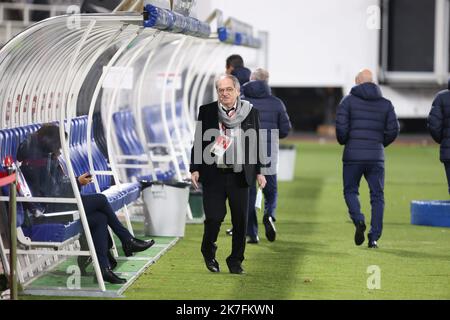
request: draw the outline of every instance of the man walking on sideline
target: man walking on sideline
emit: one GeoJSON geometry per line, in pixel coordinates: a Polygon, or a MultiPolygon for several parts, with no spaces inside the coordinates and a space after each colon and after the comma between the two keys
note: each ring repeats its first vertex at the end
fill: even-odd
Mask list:
{"type": "MultiPolygon", "coordinates": [[[[271,90],[268,83],[269,77],[269,72],[261,68],[257,68],[251,75],[250,81],[243,86],[243,93],[244,99],[250,102],[259,112],[261,125],[261,129],[266,130],[267,141],[265,153],[269,160],[267,164],[263,164],[261,171],[265,176],[267,182],[266,186],[263,190],[265,200],[263,222],[265,229],[265,234],[267,239],[272,242],[276,240],[275,217],[275,212],[277,204],[277,167],[279,147],[279,139],[285,138],[288,134],[292,127],[284,103],[279,99],[271,94],[271,90]]],[[[256,244],[259,242],[258,231],[258,224],[255,205],[257,194],[256,188],[253,185],[250,189],[249,211],[247,231],[248,243],[256,244]]]]}
{"type": "MultiPolygon", "coordinates": [[[[237,54],[233,54],[226,59],[225,74],[231,75],[237,78],[239,82],[240,86],[246,83],[250,80],[251,71],[244,66],[244,62],[243,57],[237,54]]],[[[232,236],[233,231],[231,227],[225,231],[227,235],[232,236]]]]}
{"type": "Polygon", "coordinates": [[[440,160],[444,165],[446,173],[448,185],[448,191],[450,195],[450,89],[450,81],[449,79],[448,89],[442,91],[437,94],[434,100],[427,120],[428,128],[432,137],[440,146],[440,160]]]}
{"type": "Polygon", "coordinates": [[[265,177],[261,173],[261,166],[258,155],[259,135],[259,117],[258,112],[249,102],[240,99],[240,87],[238,79],[231,75],[221,75],[216,82],[216,89],[220,100],[200,107],[193,148],[191,154],[191,163],[190,168],[192,183],[197,188],[200,181],[203,185],[203,202],[205,214],[204,231],[201,249],[206,266],[211,272],[220,272],[219,262],[215,259],[217,247],[216,243],[222,222],[226,214],[226,201],[228,198],[233,229],[232,238],[232,251],[226,260],[230,273],[243,274],[242,262],[244,258],[247,222],[249,189],[257,180],[260,187],[264,189],[266,182],[265,177]]]}
{"type": "Polygon", "coordinates": [[[372,212],[371,219],[371,229],[368,235],[368,248],[378,248],[377,242],[382,233],[384,206],[384,148],[391,144],[399,134],[399,124],[392,103],[383,97],[380,88],[373,81],[372,71],[366,69],[357,74],[356,85],[351,90],[350,94],[343,98],[337,110],[336,123],[336,134],[338,142],[345,146],[343,156],[343,171],[344,195],[350,216],[356,228],[354,239],[356,245],[361,245],[365,239],[365,218],[361,211],[359,199],[359,185],[363,175],[369,186],[372,212]]]}

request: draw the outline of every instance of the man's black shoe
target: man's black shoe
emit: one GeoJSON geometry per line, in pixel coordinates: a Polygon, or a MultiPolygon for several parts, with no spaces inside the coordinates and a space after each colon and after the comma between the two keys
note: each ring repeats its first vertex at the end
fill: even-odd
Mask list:
{"type": "Polygon", "coordinates": [[[155,243],[154,240],[145,241],[139,239],[133,238],[128,242],[124,244],[123,245],[123,250],[126,256],[128,257],[133,255],[133,253],[143,251],[151,247],[155,243]]]}
{"type": "Polygon", "coordinates": [[[152,240],[142,240],[137,238],[133,238],[134,241],[139,244],[145,245],[150,241],[154,241],[152,240]]]}
{"type": "Polygon", "coordinates": [[[241,265],[242,264],[238,261],[232,260],[228,258],[226,260],[227,265],[229,269],[230,273],[235,274],[245,274],[245,272],[241,265]]]}
{"type": "Polygon", "coordinates": [[[220,272],[220,268],[218,262],[214,259],[206,259],[205,257],[205,264],[209,271],[216,273],[216,272],[220,272]]]}
{"type": "Polygon", "coordinates": [[[356,227],[354,239],[356,245],[358,246],[362,244],[365,240],[365,236],[364,233],[366,229],[366,226],[364,222],[362,221],[358,221],[360,222],[357,222],[355,227],[356,227]]]}
{"type": "Polygon", "coordinates": [[[259,242],[259,238],[258,236],[252,237],[253,236],[248,236],[247,239],[247,243],[250,244],[258,244],[259,242]]]}
{"type": "Polygon", "coordinates": [[[226,230],[226,234],[229,236],[232,236],[233,230],[232,232],[232,228],[226,230]]]}
{"type": "Polygon", "coordinates": [[[371,248],[378,248],[378,246],[377,241],[371,240],[369,240],[368,247],[371,248]]]}
{"type": "Polygon", "coordinates": [[[228,265],[229,271],[230,273],[235,274],[245,274],[245,272],[242,267],[242,266],[238,264],[234,265],[230,265],[230,264],[228,265]]]}
{"type": "Polygon", "coordinates": [[[263,219],[263,223],[265,227],[265,234],[267,239],[271,242],[275,241],[276,237],[276,231],[272,216],[266,215],[264,215],[263,219]]]}
{"type": "Polygon", "coordinates": [[[107,253],[108,260],[110,264],[112,270],[114,270],[116,268],[117,264],[117,262],[113,255],[110,251],[109,249],[107,253]]]}
{"type": "Polygon", "coordinates": [[[123,284],[127,282],[127,280],[123,278],[118,277],[110,268],[103,268],[102,271],[102,276],[104,281],[114,284],[123,284]]]}
{"type": "Polygon", "coordinates": [[[86,269],[92,261],[92,258],[89,256],[78,256],[77,261],[78,267],[79,265],[80,272],[82,276],[86,276],[87,274],[86,269]]]}

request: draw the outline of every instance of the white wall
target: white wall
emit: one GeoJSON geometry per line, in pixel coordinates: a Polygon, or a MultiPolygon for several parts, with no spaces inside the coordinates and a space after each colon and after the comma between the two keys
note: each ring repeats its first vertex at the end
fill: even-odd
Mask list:
{"type": "Polygon", "coordinates": [[[367,27],[367,21],[372,17],[366,12],[371,5],[378,5],[379,0],[286,0],[282,1],[266,0],[197,0],[197,16],[202,19],[215,8],[223,10],[225,18],[231,16],[253,25],[256,29],[269,31],[269,70],[271,74],[271,85],[280,87],[344,86],[347,91],[353,83],[355,74],[359,69],[366,67],[376,70],[378,63],[378,30],[372,30],[367,27]]]}

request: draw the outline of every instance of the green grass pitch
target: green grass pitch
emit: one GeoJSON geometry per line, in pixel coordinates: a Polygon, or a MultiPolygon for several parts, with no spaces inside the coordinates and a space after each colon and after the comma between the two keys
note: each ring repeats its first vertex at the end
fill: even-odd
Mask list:
{"type": "MultiPolygon", "coordinates": [[[[268,242],[265,238],[260,214],[260,244],[247,246],[243,265],[247,273],[243,275],[233,275],[228,272],[225,261],[231,250],[231,237],[225,235],[225,230],[231,226],[229,213],[219,234],[217,258],[223,272],[216,274],[210,273],[204,265],[200,250],[203,225],[186,225],[186,235],[159,260],[148,268],[124,293],[126,299],[175,300],[233,300],[238,299],[279,300],[328,299],[450,299],[450,228],[416,226],[410,225],[410,201],[420,199],[444,200],[449,198],[443,165],[438,160],[439,146],[427,146],[395,144],[386,150],[385,214],[383,235],[379,241],[380,249],[367,249],[367,241],[359,248],[353,243],[354,227],[349,219],[342,192],[342,148],[335,143],[325,143],[299,142],[297,146],[297,158],[294,182],[280,182],[277,216],[277,240],[273,243],[268,242]],[[375,275],[372,268],[377,269],[378,289],[371,287],[375,275]]],[[[362,209],[366,217],[366,222],[370,222],[370,207],[367,183],[363,180],[360,189],[362,209]]],[[[22,297],[26,299],[47,299],[50,297],[22,297]]]]}

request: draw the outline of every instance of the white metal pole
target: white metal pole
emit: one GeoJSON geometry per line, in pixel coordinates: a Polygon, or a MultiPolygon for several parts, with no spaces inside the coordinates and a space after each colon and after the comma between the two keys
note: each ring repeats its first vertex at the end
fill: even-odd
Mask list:
{"type": "MultiPolygon", "coordinates": [[[[218,62],[217,60],[212,60],[208,61],[210,62],[208,66],[207,71],[204,77],[201,85],[198,91],[197,102],[197,108],[198,108],[204,103],[200,99],[204,98],[206,90],[206,88],[211,77],[216,71],[214,67],[218,62]]],[[[219,54],[217,56],[222,57],[220,56],[224,56],[224,53],[229,50],[228,46],[222,44],[222,45],[218,47],[219,54]]],[[[222,63],[222,61],[219,62],[222,63]]]]}
{"type": "MultiPolygon", "coordinates": [[[[64,124],[66,112],[65,108],[61,107],[60,110],[60,127],[59,125],[62,149],[64,158],[66,159],[66,163],[70,179],[77,203],[83,227],[86,237],[89,249],[91,255],[96,276],[101,291],[106,290],[99,264],[89,227],[89,226],[79,190],[76,182],[76,178],[74,174],[73,167],[70,158],[70,152],[68,144],[65,138],[64,124]]],[[[65,90],[72,75],[72,69],[79,53],[90,32],[95,24],[95,20],[93,20],[88,27],[79,43],[78,47],[75,51],[70,62],[67,74],[67,78],[64,85],[65,90]]],[[[70,137],[71,118],[67,119],[67,128],[69,139],[70,137]]],[[[63,94],[66,92],[63,89],[63,94]]]]}
{"type": "MultiPolygon", "coordinates": [[[[98,97],[100,91],[102,87],[107,74],[112,66],[117,60],[125,50],[131,42],[133,42],[135,38],[139,36],[139,32],[136,32],[134,36],[128,41],[124,42],[108,63],[103,72],[98,82],[93,95],[90,106],[90,110],[94,110],[98,97]]],[[[120,188],[120,181],[115,168],[113,168],[112,154],[111,135],[111,128],[107,126],[103,126],[106,130],[106,137],[108,152],[108,156],[110,160],[111,172],[113,176],[118,187],[120,188]]],[[[133,234],[133,230],[129,219],[127,219],[127,226],[131,234],[133,234]]],[[[90,163],[90,167],[93,168],[93,158],[89,158],[90,163]]],[[[88,148],[92,148],[90,139],[88,139],[88,148]]],[[[126,29],[130,29],[130,26],[127,26],[126,29]]],[[[104,118],[103,121],[107,121],[104,118]]]]}
{"type": "Polygon", "coordinates": [[[195,110],[194,115],[195,115],[195,119],[197,119],[198,111],[199,107],[200,107],[198,99],[198,93],[201,83],[203,83],[205,76],[208,71],[211,64],[211,61],[215,61],[218,57],[218,53],[221,49],[220,44],[216,44],[213,50],[211,55],[209,55],[204,64],[203,67],[198,74],[191,93],[191,107],[195,110]]]}
{"type": "Polygon", "coordinates": [[[163,123],[163,127],[166,139],[169,146],[170,154],[176,172],[177,178],[181,182],[183,179],[179,167],[177,154],[174,147],[170,133],[167,119],[166,114],[166,103],[167,87],[167,83],[169,76],[169,74],[175,59],[182,47],[185,41],[180,41],[172,54],[168,64],[165,72],[164,81],[162,85],[161,102],[161,115],[163,123]]]}
{"type": "Polygon", "coordinates": [[[138,100],[135,109],[136,123],[136,127],[138,135],[144,146],[144,150],[148,156],[148,162],[152,177],[153,181],[157,181],[157,177],[153,162],[150,156],[150,151],[148,146],[148,142],[143,126],[143,119],[142,115],[144,106],[143,97],[145,78],[153,60],[153,58],[159,45],[164,38],[165,33],[159,32],[161,31],[156,31],[155,37],[158,37],[155,44],[155,48],[150,52],[147,58],[143,68],[140,76],[138,88],[137,93],[138,100]]]}
{"type": "Polygon", "coordinates": [[[186,57],[193,42],[187,39],[189,38],[183,38],[183,44],[187,42],[186,46],[183,49],[183,53],[181,53],[176,66],[174,70],[174,78],[173,85],[171,89],[171,112],[174,129],[175,136],[179,151],[181,155],[185,171],[189,172],[189,162],[187,158],[185,147],[183,143],[183,139],[182,139],[180,131],[178,118],[176,112],[176,93],[177,89],[176,84],[176,80],[186,57]]]}
{"type": "MultiPolygon", "coordinates": [[[[120,79],[119,83],[121,83],[124,78],[126,74],[127,69],[132,65],[139,56],[141,56],[143,51],[148,48],[148,47],[152,42],[155,38],[155,35],[153,35],[144,40],[140,48],[133,54],[131,58],[127,58],[125,66],[119,78],[120,79]]],[[[120,88],[116,87],[113,91],[112,97],[109,103],[110,107],[108,109],[107,127],[111,127],[112,129],[113,121],[112,123],[113,114],[116,110],[117,100],[117,96],[120,88]]],[[[110,161],[115,163],[111,164],[112,170],[117,170],[117,166],[115,154],[110,161]]],[[[116,153],[119,153],[119,150],[116,150],[116,153]]],[[[118,172],[115,173],[118,174],[118,172]]]]}
{"type": "Polygon", "coordinates": [[[190,108],[192,113],[193,111],[193,115],[194,119],[197,119],[197,110],[199,106],[197,104],[197,95],[199,87],[203,79],[203,77],[206,72],[211,60],[216,59],[217,59],[217,53],[219,48],[219,44],[215,44],[214,43],[213,48],[210,49],[212,53],[211,53],[202,65],[202,68],[199,69],[190,95],[190,108]]]}
{"type": "Polygon", "coordinates": [[[188,129],[191,135],[191,140],[193,140],[195,133],[195,129],[194,124],[196,119],[191,116],[189,102],[189,90],[191,87],[192,82],[195,76],[194,68],[197,66],[197,63],[201,55],[201,53],[205,46],[206,42],[202,41],[198,46],[198,48],[189,66],[186,76],[186,80],[183,87],[183,112],[186,119],[188,125],[188,129]]]}

